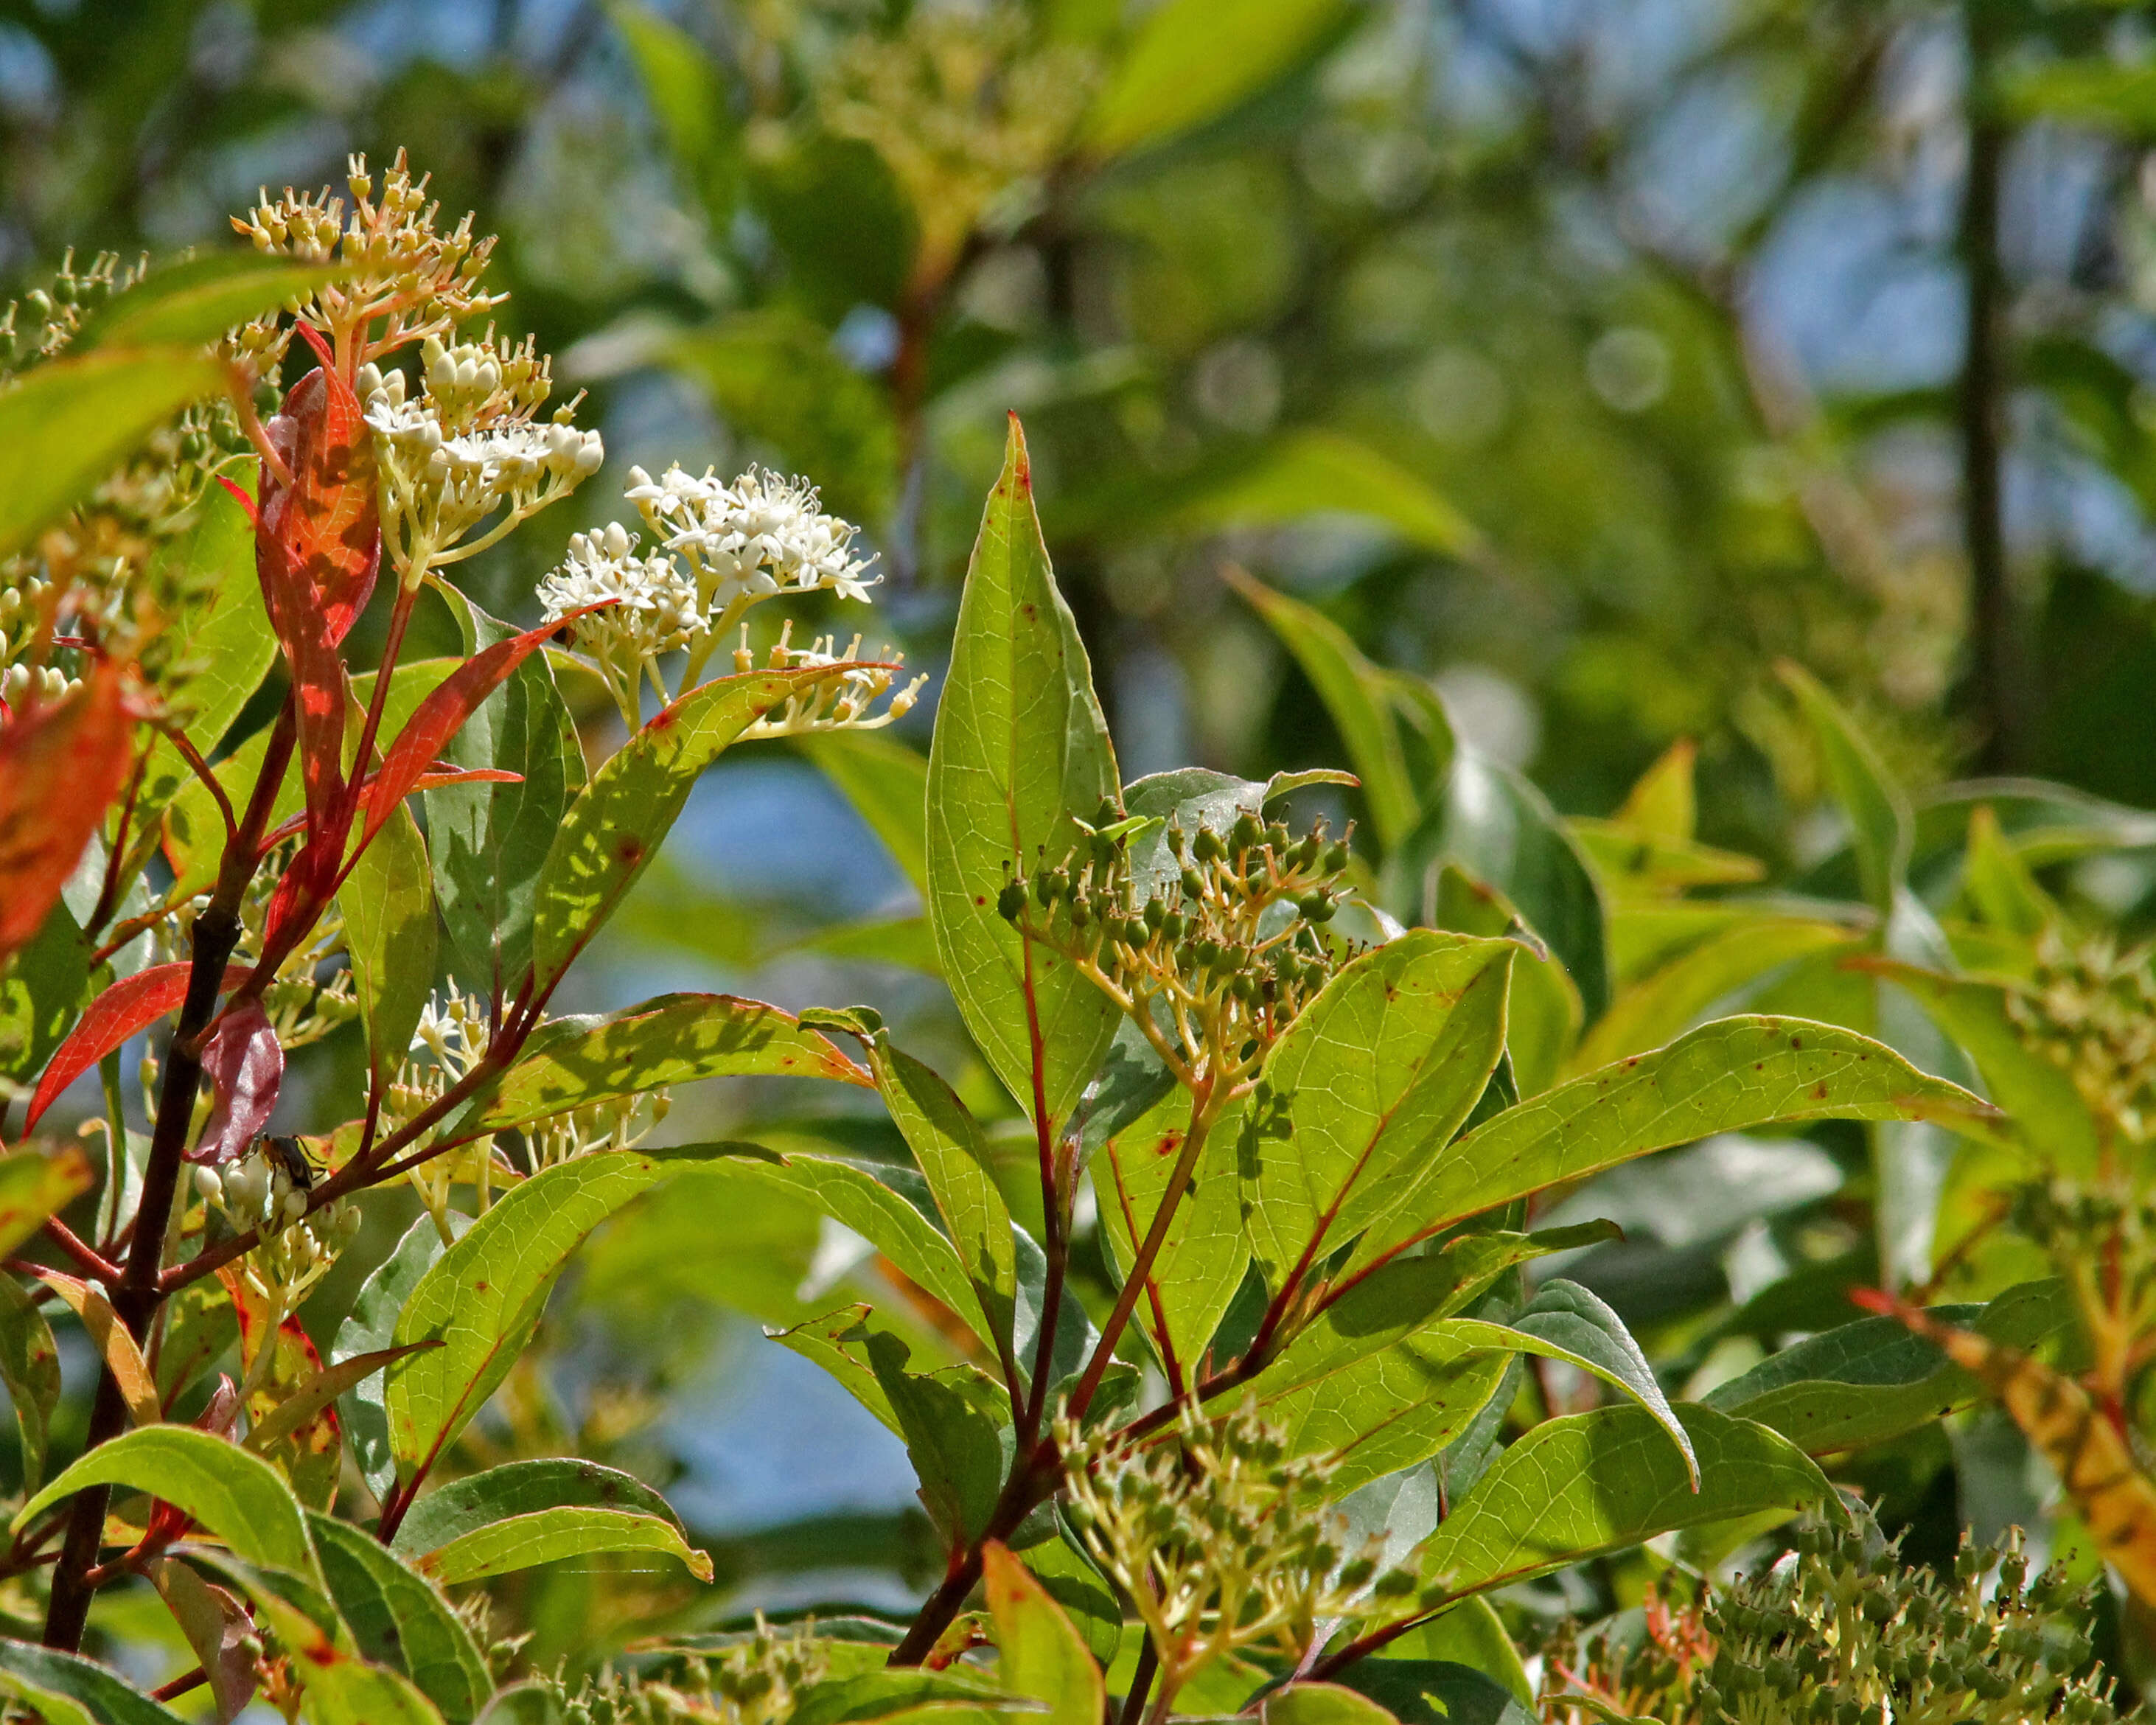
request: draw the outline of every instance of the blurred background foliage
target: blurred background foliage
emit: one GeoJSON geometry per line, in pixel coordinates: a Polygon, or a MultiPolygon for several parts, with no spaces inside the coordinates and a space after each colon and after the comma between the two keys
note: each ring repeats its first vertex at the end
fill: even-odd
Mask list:
{"type": "MultiPolygon", "coordinates": [[[[1602,818],[1679,738],[1697,743],[1697,839],[1763,859],[1773,880],[1855,894],[1830,758],[1777,666],[1794,660],[1855,714],[1915,803],[1917,872],[1972,803],[1948,783],[1969,773],[2041,775],[2130,805],[2156,805],[2156,28],[2143,7],[2080,0],[8,0],[0,6],[0,278],[31,287],[64,252],[211,244],[256,189],[338,180],[347,151],[409,150],[445,206],[501,234],[502,322],[556,353],[610,450],[602,479],[474,570],[479,598],[515,619],[571,530],[609,517],[627,465],[767,463],[812,475],[877,546],[886,578],[871,625],[935,670],[1008,408],[1024,413],[1050,546],[1094,661],[1127,777],[1194,762],[1254,777],[1353,756],[1306,669],[1223,572],[1240,567],[1329,617],[1370,658],[1434,688],[1479,758],[1525,772],[1566,814],[1602,818]]],[[[715,1245],[709,1191],[684,1183],[596,1244],[552,1351],[512,1384],[486,1429],[504,1453],[577,1446],[686,1481],[678,1502],[717,1540],[729,1607],[845,1594],[896,1604],[933,1559],[897,1448],[805,1365],[726,1313],[782,1325],[829,1308],[862,1267],[806,1210],[735,1194],[715,1245]]],[[[967,1070],[963,1034],[922,954],[901,809],[918,768],[871,750],[726,766],[697,793],[675,862],[652,872],[575,1005],[617,1006],[670,986],[725,986],[789,1003],[871,999],[944,1071],[967,1070]]],[[[1598,1283],[1691,1371],[1730,1326],[1698,1315],[1776,1284],[1758,1231],[1828,1218],[1863,1150],[1825,1130],[1764,1198],[1741,1148],[1653,1164],[1581,1213],[1620,1215],[1639,1244],[1598,1283]]],[[[1999,1420],[1908,1443],[1870,1466],[1892,1523],[2028,1517],[2025,1454],[1999,1420]]],[[[2144,829],[2035,858],[2066,901],[2136,928],[2152,890],[2144,829]]],[[[517,1584],[541,1653],[657,1609],[633,1584],[547,1571],[517,1584]]],[[[882,1124],[744,1087],[680,1099],[677,1122],[875,1141],[882,1124]]]]}

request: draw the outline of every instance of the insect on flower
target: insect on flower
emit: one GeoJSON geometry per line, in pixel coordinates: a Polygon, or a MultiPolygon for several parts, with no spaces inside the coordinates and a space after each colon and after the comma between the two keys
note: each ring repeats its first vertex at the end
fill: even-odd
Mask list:
{"type": "Polygon", "coordinates": [[[264,1158],[282,1169],[296,1191],[311,1193],[320,1171],[315,1165],[300,1138],[295,1136],[264,1134],[258,1142],[264,1158]]]}

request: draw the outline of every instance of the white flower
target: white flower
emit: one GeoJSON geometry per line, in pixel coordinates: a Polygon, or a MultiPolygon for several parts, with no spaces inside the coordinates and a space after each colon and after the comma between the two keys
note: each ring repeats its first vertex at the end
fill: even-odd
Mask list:
{"type": "Polygon", "coordinates": [[[633,673],[640,661],[685,646],[707,627],[695,585],[678,572],[672,557],[661,554],[643,558],[635,555],[638,539],[617,523],[590,534],[572,535],[565,562],[546,578],[538,589],[547,622],[554,622],[587,606],[615,600],[610,608],[578,619],[573,626],[580,647],[633,673]]]}
{"type": "Polygon", "coordinates": [[[454,562],[492,543],[520,521],[567,492],[603,465],[603,446],[599,434],[574,427],[563,408],[551,423],[536,423],[531,415],[545,393],[544,368],[526,345],[502,357],[490,344],[449,350],[431,339],[426,349],[424,393],[408,399],[404,374],[362,367],[356,384],[384,472],[383,511],[393,558],[410,581],[418,578],[411,565],[454,562]],[[470,543],[461,542],[499,509],[506,511],[493,528],[470,543]]]}
{"type": "Polygon", "coordinates": [[[695,569],[707,609],[716,617],[735,605],[788,591],[830,590],[848,599],[867,601],[870,559],[854,557],[855,526],[821,511],[818,490],[807,482],[752,468],[729,485],[710,473],[696,479],[675,465],[657,481],[640,468],[633,468],[627,493],[667,549],[682,553],[695,569]]]}

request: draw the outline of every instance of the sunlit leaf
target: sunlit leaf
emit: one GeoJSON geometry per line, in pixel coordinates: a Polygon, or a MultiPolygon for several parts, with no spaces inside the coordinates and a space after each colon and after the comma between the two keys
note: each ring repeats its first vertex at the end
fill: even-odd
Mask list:
{"type": "Polygon", "coordinates": [[[1018,1558],[1000,1543],[991,1542],[983,1548],[983,1580],[998,1650],[998,1675],[1004,1688],[1047,1704],[1046,1725],[1098,1725],[1106,1703],[1102,1677],[1077,1630],[1018,1558]]]}
{"type": "Polygon", "coordinates": [[[1419,1560],[1425,1584],[1457,1598],[1533,1577],[1604,1553],[1629,1548],[1665,1531],[1774,1509],[1794,1512],[1818,1503],[1835,1507],[1832,1488],[1804,1452],[1767,1428],[1690,1404],[1677,1410],[1698,1459],[1700,1485],[1696,1491],[1683,1458],[1651,1415],[1636,1406],[1618,1405],[1544,1421],[1507,1449],[1422,1548],[1419,1560]]]}
{"type": "Polygon", "coordinates": [[[35,367],[0,394],[0,557],[11,556],[98,485],[146,438],[191,401],[222,393],[228,386],[228,368],[206,354],[185,347],[162,346],[96,352],[35,367]]]}
{"type": "Polygon", "coordinates": [[[0,1639],[0,1689],[34,1711],[49,1725],[182,1725],[182,1717],[142,1695],[111,1668],[79,1656],[12,1639],[0,1639]]]}
{"type": "Polygon", "coordinates": [[[25,1504],[10,1523],[18,1532],[55,1503],[89,1486],[105,1483],[148,1493],[185,1512],[245,1561],[290,1572],[320,1584],[320,1574],[298,1502],[272,1466],[223,1438],[187,1426],[167,1424],[144,1427],[114,1438],[79,1459],[25,1504]]]}
{"type": "Polygon", "coordinates": [[[1069,608],[1056,589],[1033,506],[1030,470],[1022,431],[1013,416],[1003,470],[988,503],[962,598],[950,670],[940,699],[929,769],[928,907],[943,968],[971,1033],[999,1077],[1029,1110],[1059,1122],[1097,1065],[1115,1029],[1115,1008],[1058,955],[1021,937],[998,912],[997,899],[1011,871],[1059,861],[1080,837],[1078,824],[1120,788],[1113,752],[1091,683],[1090,665],[1069,608]]]}
{"type": "Polygon", "coordinates": [[[391,1443],[402,1481],[422,1474],[483,1405],[530,1339],[556,1276],[586,1235],[615,1211],[684,1165],[741,1151],[743,1147],[702,1146],[651,1152],[605,1152],[580,1157],[546,1169],[502,1196],[423,1275],[403,1307],[393,1335],[397,1346],[439,1339],[446,1345],[403,1357],[389,1367],[384,1383],[391,1443]]]}
{"type": "Polygon", "coordinates": [[[727,995],[685,993],[659,997],[614,1014],[559,1019],[542,1027],[495,1086],[480,1093],[472,1113],[459,1116],[457,1132],[498,1131],[546,1119],[563,1111],[713,1076],[750,1075],[824,1078],[866,1087],[871,1076],[819,1032],[802,1028],[791,1014],[764,1003],[727,995]]]}
{"type": "Polygon", "coordinates": [[[1238,1136],[1237,1163],[1253,1253],[1274,1288],[1394,1209],[1481,1097],[1502,1050],[1511,943],[1421,929],[1358,957],[1328,983],[1269,1054],[1253,1101],[1220,1130],[1238,1136]]]}
{"type": "Polygon", "coordinates": [[[534,918],[533,971],[541,987],[551,985],[610,915],[642,872],[680,814],[701,773],[751,724],[791,697],[839,678],[843,673],[820,668],[799,670],[752,672],[705,683],[660,712],[598,771],[574,800],[552,841],[539,877],[534,918]]]}
{"type": "Polygon", "coordinates": [[[1433,1156],[1389,1222],[1372,1232],[1365,1253],[1653,1150],[1766,1124],[1830,1118],[1983,1121],[1993,1111],[1961,1087],[1920,1072],[1882,1045],[1845,1029],[1799,1019],[1734,1018],[1705,1025],[1666,1048],[1582,1076],[1492,1117],[1433,1156]]]}
{"type": "Polygon", "coordinates": [[[309,1522],[331,1595],[348,1626],[362,1656],[408,1677],[439,1710],[448,1725],[469,1725],[494,1687],[483,1653],[433,1584],[403,1563],[361,1529],[327,1516],[310,1514],[309,1522]]]}

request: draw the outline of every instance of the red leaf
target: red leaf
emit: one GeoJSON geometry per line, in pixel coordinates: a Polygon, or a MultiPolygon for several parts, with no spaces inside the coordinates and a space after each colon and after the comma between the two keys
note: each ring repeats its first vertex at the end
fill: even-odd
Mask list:
{"type": "MultiPolygon", "coordinates": [[[[522,775],[502,769],[480,768],[465,769],[450,768],[438,761],[409,788],[415,792],[468,783],[511,783],[522,782],[522,775]]],[[[305,819],[304,814],[293,816],[264,836],[259,850],[264,855],[304,829],[305,819]]],[[[370,773],[362,787],[371,786],[379,775],[370,773]]]]}
{"type": "Polygon", "coordinates": [[[288,486],[265,465],[256,523],[257,568],[270,617],[290,669],[309,832],[316,836],[342,792],[341,759],[345,715],[342,665],[337,649],[372,590],[379,560],[380,536],[370,436],[351,388],[333,371],[319,367],[295,387],[265,430],[293,475],[288,486]]]}
{"type": "Polygon", "coordinates": [[[388,751],[367,794],[366,819],[358,848],[363,850],[403,798],[417,788],[439,752],[478,707],[528,655],[574,619],[616,601],[607,600],[485,649],[450,675],[424,700],[388,751]]]}
{"type": "Polygon", "coordinates": [[[94,665],[80,689],[51,706],[29,703],[0,731],[0,963],[34,936],[126,778],[131,760],[131,719],[121,667],[109,660],[94,665]]]}
{"type": "MultiPolygon", "coordinates": [[[[72,1081],[132,1035],[183,1004],[192,966],[185,962],[151,968],[116,983],[93,1003],[53,1056],[33,1095],[25,1122],[26,1133],[72,1081]]],[[[238,986],[249,973],[246,965],[232,965],[226,969],[221,987],[225,991],[238,986]]]]}
{"type": "Polygon", "coordinates": [[[332,645],[341,644],[372,594],[379,566],[380,534],[372,433],[364,420],[362,407],[346,380],[331,367],[328,352],[318,347],[324,362],[289,392],[282,411],[266,428],[295,478],[290,491],[265,475],[261,524],[280,538],[322,616],[332,645]]]}
{"type": "Polygon", "coordinates": [[[276,1103],[285,1065],[282,1047],[259,1000],[249,999],[225,1015],[203,1050],[202,1068],[213,1086],[214,1103],[191,1161],[215,1164],[231,1160],[244,1152],[266,1127],[276,1103]]]}

